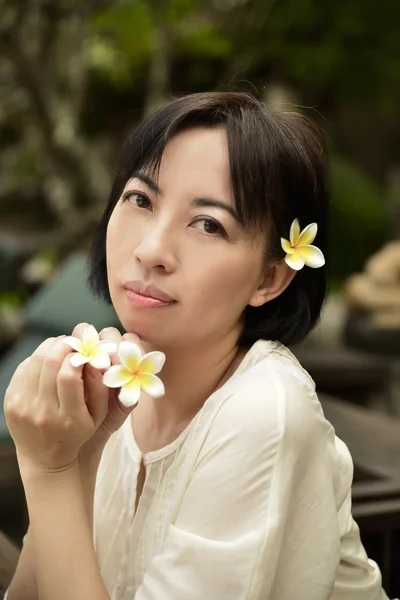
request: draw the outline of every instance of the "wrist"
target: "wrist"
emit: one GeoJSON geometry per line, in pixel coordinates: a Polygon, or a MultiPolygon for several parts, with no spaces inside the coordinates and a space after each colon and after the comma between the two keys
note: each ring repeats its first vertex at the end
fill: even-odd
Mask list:
{"type": "Polygon", "coordinates": [[[61,487],[68,486],[73,482],[78,481],[79,475],[79,468],[77,460],[72,464],[61,469],[55,469],[43,468],[42,465],[27,463],[20,465],[20,471],[25,493],[27,497],[34,497],[39,490],[43,491],[47,489],[50,493],[52,489],[57,489],[61,487]]]}
{"type": "Polygon", "coordinates": [[[97,473],[104,447],[99,447],[94,449],[82,449],[78,456],[78,460],[79,468],[80,472],[91,473],[97,473]]]}
{"type": "Polygon", "coordinates": [[[41,479],[44,481],[48,480],[50,481],[67,477],[71,474],[78,471],[78,459],[76,458],[68,464],[56,466],[50,466],[40,463],[34,462],[28,458],[19,457],[17,452],[19,468],[22,481],[35,481],[41,479]]]}

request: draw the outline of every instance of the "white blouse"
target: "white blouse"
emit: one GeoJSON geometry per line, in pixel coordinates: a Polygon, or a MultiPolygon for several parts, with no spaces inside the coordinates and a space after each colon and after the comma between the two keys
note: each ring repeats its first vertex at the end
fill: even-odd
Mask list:
{"type": "Polygon", "coordinates": [[[134,439],[130,419],[111,437],[104,451],[97,476],[94,510],[94,540],[100,569],[111,600],[387,600],[381,587],[381,574],[375,562],[368,559],[359,537],[359,530],[351,515],[352,460],[345,444],[335,436],[334,429],[325,418],[311,379],[288,349],[276,343],[261,340],[253,345],[232,377],[210,397],[190,424],[175,441],[159,450],[142,455],[134,439]],[[135,513],[137,479],[142,458],[146,469],[145,484],[135,513]]]}

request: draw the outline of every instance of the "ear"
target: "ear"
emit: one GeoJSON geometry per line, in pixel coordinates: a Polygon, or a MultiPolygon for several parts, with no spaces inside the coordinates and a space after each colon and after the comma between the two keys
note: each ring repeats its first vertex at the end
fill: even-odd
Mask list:
{"type": "Polygon", "coordinates": [[[265,267],[259,285],[253,294],[248,304],[254,307],[259,307],[279,296],[289,285],[296,274],[296,271],[289,267],[283,259],[277,262],[271,263],[265,267]]]}

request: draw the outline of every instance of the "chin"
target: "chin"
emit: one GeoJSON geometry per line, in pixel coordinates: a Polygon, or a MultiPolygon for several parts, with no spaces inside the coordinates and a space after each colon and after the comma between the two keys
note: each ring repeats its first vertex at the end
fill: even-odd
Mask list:
{"type": "Polygon", "coordinates": [[[146,323],[135,318],[131,315],[127,316],[119,315],[120,321],[124,328],[127,333],[131,333],[136,335],[145,343],[158,346],[166,342],[164,335],[164,340],[162,339],[163,337],[158,330],[154,324],[146,323]]]}

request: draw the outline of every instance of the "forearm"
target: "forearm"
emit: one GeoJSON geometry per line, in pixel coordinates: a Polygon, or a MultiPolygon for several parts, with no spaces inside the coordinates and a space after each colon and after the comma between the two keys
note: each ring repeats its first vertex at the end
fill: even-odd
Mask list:
{"type": "Polygon", "coordinates": [[[91,530],[86,513],[85,502],[78,464],[61,473],[41,474],[24,473],[23,478],[30,519],[30,530],[35,553],[36,580],[39,600],[110,600],[101,577],[93,545],[91,530]]]}
{"type": "Polygon", "coordinates": [[[8,593],[7,600],[38,600],[38,594],[36,580],[34,557],[32,546],[31,532],[28,530],[15,573],[8,589],[8,593]]]}
{"type": "Polygon", "coordinates": [[[93,522],[94,500],[96,481],[97,473],[101,457],[102,451],[99,451],[88,456],[79,454],[79,470],[86,512],[89,525],[93,536],[93,522]]]}
{"type": "MultiPolygon", "coordinates": [[[[38,600],[38,594],[36,576],[36,569],[34,559],[34,552],[32,546],[32,538],[30,528],[28,530],[15,573],[8,589],[8,595],[7,600],[38,600]]],[[[79,463],[79,469],[87,517],[92,533],[93,531],[93,506],[96,478],[97,472],[101,457],[102,452],[98,451],[87,456],[81,456],[79,463]]]]}

